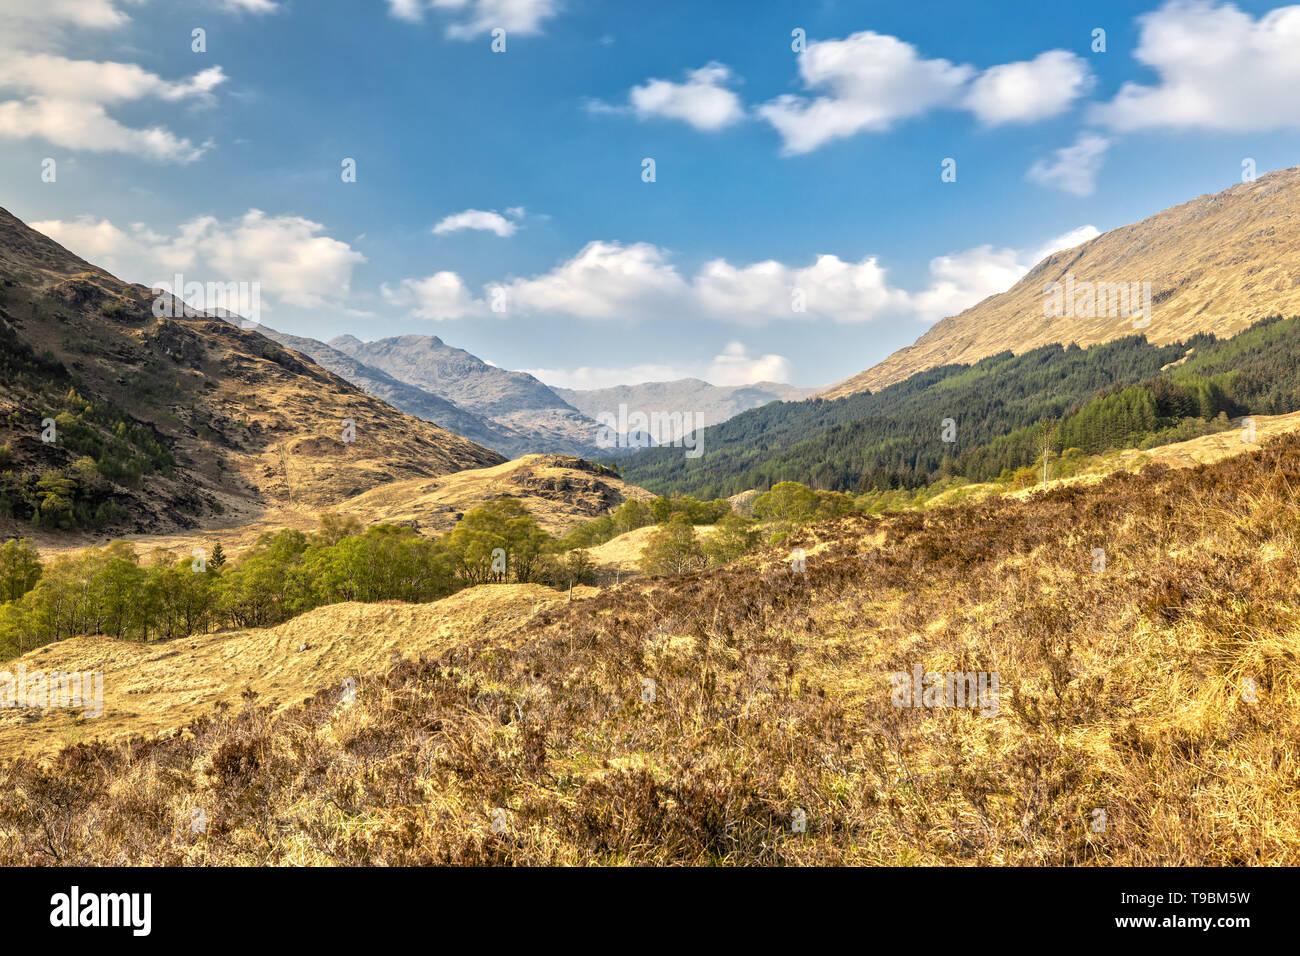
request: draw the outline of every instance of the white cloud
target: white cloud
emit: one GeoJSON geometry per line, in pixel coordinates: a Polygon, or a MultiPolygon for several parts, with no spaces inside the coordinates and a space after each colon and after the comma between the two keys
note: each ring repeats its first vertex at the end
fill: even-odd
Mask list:
{"type": "Polygon", "coordinates": [[[1102,233],[1094,226],[1089,224],[1082,226],[1049,240],[1037,249],[1029,253],[1024,261],[1031,267],[1056,252],[1076,247],[1095,238],[1102,233]]]}
{"type": "Polygon", "coordinates": [[[210,103],[213,90],[227,79],[220,66],[201,71],[186,81],[169,82],[135,64],[73,60],[60,56],[42,53],[14,55],[0,62],[0,86],[46,99],[108,104],[154,97],[172,102],[189,99],[210,103]]]}
{"type": "Polygon", "coordinates": [[[41,50],[56,50],[66,45],[80,31],[107,32],[130,23],[130,18],[120,7],[130,4],[129,0],[28,0],[0,0],[0,51],[31,52],[41,50]]]}
{"type": "Polygon", "coordinates": [[[33,229],[46,235],[89,262],[119,276],[132,273],[140,276],[142,262],[150,257],[142,242],[122,230],[106,219],[96,222],[92,217],[84,217],[68,222],[56,220],[29,223],[33,229]]]}
{"type": "Polygon", "coordinates": [[[721,258],[707,263],[694,278],[693,289],[698,309],[711,317],[744,323],[774,319],[825,318],[846,322],[865,321],[891,314],[899,314],[907,309],[907,293],[889,287],[885,271],[873,256],[856,263],[844,262],[834,255],[825,254],[818,257],[811,266],[796,268],[771,260],[737,268],[721,258]]]}
{"type": "Polygon", "coordinates": [[[706,378],[710,383],[721,386],[745,385],[762,381],[788,383],[791,371],[790,361],[782,356],[774,354],[753,357],[749,355],[745,346],[740,341],[732,341],[711,363],[706,378]]]}
{"type": "Polygon", "coordinates": [[[48,25],[66,25],[88,29],[108,29],[124,25],[130,19],[117,8],[119,4],[113,0],[46,0],[38,4],[28,0],[0,0],[0,21],[22,25],[25,29],[44,23],[48,25]]]}
{"type": "Polygon", "coordinates": [[[992,295],[1005,291],[1017,282],[1028,270],[1014,250],[998,249],[985,245],[951,255],[937,257],[930,262],[931,286],[912,297],[911,302],[917,320],[930,322],[956,314],[992,295]]]}
{"type": "Polygon", "coordinates": [[[571,369],[549,368],[524,369],[530,374],[552,387],[586,390],[608,388],[622,385],[672,381],[689,377],[702,377],[694,364],[671,364],[641,363],[635,365],[619,367],[601,366],[583,366],[571,369]]]}
{"type": "Polygon", "coordinates": [[[1086,132],[1081,134],[1073,145],[1055,150],[1051,161],[1041,160],[1034,163],[1027,172],[1026,179],[1082,198],[1095,192],[1097,175],[1104,161],[1105,155],[1112,144],[1112,140],[1094,133],[1086,132]]]}
{"type": "Polygon", "coordinates": [[[421,0],[388,0],[390,14],[394,17],[409,22],[418,22],[422,19],[423,7],[421,0]]]}
{"type": "Polygon", "coordinates": [[[57,0],[37,6],[0,0],[0,89],[17,98],[0,99],[0,137],[15,139],[39,138],[62,148],[95,152],[123,152],[165,162],[191,163],[203,154],[210,144],[198,145],[158,124],[143,127],[129,126],[110,115],[107,107],[146,101],[212,103],[214,90],[227,79],[219,66],[206,69],[182,81],[169,81],[134,64],[71,59],[51,52],[33,52],[41,47],[56,47],[66,39],[66,27],[105,30],[126,24],[128,18],[108,0],[57,0]]]}
{"type": "Polygon", "coordinates": [[[249,13],[257,15],[277,12],[280,8],[274,0],[222,0],[222,7],[227,11],[239,13],[249,13]]]}
{"type": "Polygon", "coordinates": [[[1060,114],[1089,89],[1092,79],[1087,63],[1076,54],[1063,50],[1051,50],[1041,54],[1033,60],[995,66],[983,72],[972,84],[965,104],[980,120],[989,125],[1016,122],[1033,122],[1060,114]]]}
{"type": "MultiPolygon", "coordinates": [[[[1048,253],[1079,244],[1099,234],[1090,224],[1054,238],[1033,250],[996,249],[987,245],[931,259],[929,285],[914,292],[890,284],[885,270],[873,256],[849,263],[832,254],[819,255],[809,266],[792,266],[773,260],[738,266],[719,258],[706,263],[687,281],[670,261],[667,250],[645,243],[627,245],[609,241],[590,242],[576,255],[545,274],[485,285],[477,298],[456,273],[444,271],[423,279],[407,279],[382,291],[389,303],[411,309],[415,316],[436,320],[482,316],[549,315],[598,320],[653,320],[669,318],[755,325],[779,321],[825,320],[852,324],[890,318],[915,318],[926,322],[957,313],[988,296],[1009,289],[1048,253]],[[495,297],[504,307],[498,310],[489,308],[495,297]]],[[[773,369],[773,380],[782,367],[769,355],[752,360],[773,369]]]]}
{"type": "Polygon", "coordinates": [[[342,241],[320,234],[325,226],[297,216],[267,217],[261,210],[251,209],[236,223],[212,224],[211,230],[205,230],[196,243],[199,253],[223,276],[260,281],[266,291],[291,304],[312,307],[346,299],[350,290],[351,273],[354,266],[365,261],[364,256],[342,241]]]}
{"type": "Polygon", "coordinates": [[[668,261],[668,252],[645,242],[627,245],[611,241],[592,241],[570,259],[541,275],[486,284],[481,297],[475,299],[457,274],[445,271],[423,279],[404,279],[394,287],[384,286],[383,293],[392,304],[411,306],[416,316],[437,320],[461,318],[466,316],[559,315],[590,319],[615,319],[644,320],[665,316],[687,299],[687,285],[668,261]]]}
{"type": "MultiPolygon", "coordinates": [[[[517,224],[496,212],[470,209],[445,217],[434,226],[432,232],[439,235],[465,230],[490,231],[501,237],[509,237],[517,231],[517,224]]],[[[522,207],[513,207],[522,215],[522,207]]],[[[513,214],[510,209],[506,212],[513,214]]]]}
{"type": "Polygon", "coordinates": [[[252,208],[241,217],[226,222],[206,215],[182,223],[174,236],[164,236],[138,222],[125,231],[108,221],[85,217],[72,221],[53,220],[30,225],[94,264],[103,266],[126,280],[149,285],[171,280],[175,271],[185,272],[187,281],[212,282],[259,282],[263,293],[290,304],[309,308],[341,303],[349,297],[352,269],[366,259],[346,243],[322,234],[323,225],[297,216],[269,216],[252,208]]]}
{"type": "Polygon", "coordinates": [[[383,284],[381,292],[386,301],[396,306],[409,307],[413,316],[436,321],[450,320],[481,314],[485,311],[482,302],[476,300],[459,276],[455,272],[443,271],[422,279],[404,279],[395,288],[383,284]]]}
{"type": "Polygon", "coordinates": [[[211,144],[196,145],[186,138],[179,137],[162,127],[138,129],[125,126],[114,119],[99,104],[34,98],[26,101],[0,102],[0,136],[15,139],[39,137],[58,147],[91,152],[119,152],[145,156],[156,161],[190,163],[201,157],[211,144]]]}
{"type": "Polygon", "coordinates": [[[1141,33],[1134,57],[1160,75],[1158,84],[1125,83],[1111,102],[1094,108],[1093,118],[1118,130],[1169,128],[1253,131],[1300,128],[1300,53],[1300,6],[1279,7],[1256,19],[1231,3],[1185,2],[1177,0],[1139,18],[1141,33]]]}
{"type": "Polygon", "coordinates": [[[785,155],[808,153],[832,141],[865,132],[883,132],[902,120],[942,108],[970,110],[986,125],[1036,121],[1061,113],[1088,90],[1093,80],[1085,60],[1065,50],[1048,50],[1031,60],[993,66],[981,73],[969,65],[955,64],[945,59],[924,59],[914,45],[893,37],[866,30],[841,39],[810,42],[798,59],[799,76],[809,95],[783,95],[758,107],[756,112],[780,133],[785,155]]]}
{"type": "Polygon", "coordinates": [[[932,259],[929,266],[931,282],[929,287],[911,297],[911,305],[915,316],[919,321],[931,322],[957,314],[990,296],[1004,292],[1026,275],[1038,262],[1055,252],[1081,244],[1101,234],[1093,225],[1085,225],[1053,238],[1031,251],[994,248],[987,245],[932,259]]]}
{"type": "Polygon", "coordinates": [[[722,352],[711,360],[676,363],[641,363],[623,367],[601,366],[583,366],[571,369],[541,368],[524,370],[552,387],[589,390],[641,383],[674,381],[686,378],[698,378],[719,386],[747,385],[763,381],[788,383],[792,365],[786,357],[774,354],[751,356],[743,343],[734,341],[727,344],[722,352]]]}
{"type": "Polygon", "coordinates": [[[663,316],[683,299],[687,286],[668,260],[667,251],[646,243],[624,245],[618,242],[594,241],[587,244],[579,253],[550,272],[533,278],[515,280],[505,285],[509,310],[525,313],[554,313],[594,319],[612,318],[647,319],[663,316]]]}
{"type": "Polygon", "coordinates": [[[784,151],[789,154],[807,153],[831,141],[865,131],[885,131],[897,121],[955,101],[974,71],[970,66],[960,66],[943,59],[923,60],[914,46],[896,38],[867,31],[839,40],[810,42],[798,59],[800,76],[807,90],[824,92],[814,100],[786,94],[758,108],[758,114],[776,128],[784,140],[784,151]]]}
{"type": "Polygon", "coordinates": [[[421,21],[426,10],[450,12],[457,16],[456,21],[447,27],[447,36],[457,39],[469,39],[501,27],[508,34],[528,35],[540,32],[543,22],[559,12],[559,0],[387,0],[390,14],[396,18],[413,23],[421,21]]]}
{"type": "Polygon", "coordinates": [[[638,118],[662,117],[681,120],[700,130],[712,131],[734,124],[743,118],[745,111],[737,94],[725,86],[731,77],[731,71],[722,64],[714,62],[688,73],[684,84],[661,79],[652,79],[630,91],[629,101],[638,118]]]}

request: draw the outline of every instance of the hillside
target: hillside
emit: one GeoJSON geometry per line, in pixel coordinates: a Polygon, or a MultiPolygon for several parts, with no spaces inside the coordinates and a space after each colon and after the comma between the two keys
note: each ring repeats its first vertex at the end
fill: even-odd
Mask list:
{"type": "Polygon", "coordinates": [[[582,521],[608,513],[628,499],[649,500],[654,495],[622,480],[616,473],[603,466],[563,455],[530,455],[489,468],[471,469],[431,480],[421,479],[390,483],[348,500],[339,510],[358,516],[364,523],[389,522],[416,525],[423,530],[446,531],[453,527],[460,514],[485,502],[499,498],[513,498],[521,501],[546,532],[561,534],[582,521]]]}
{"type": "Polygon", "coordinates": [[[599,426],[530,374],[494,367],[466,351],[446,345],[438,336],[406,335],[365,342],[346,334],[329,341],[328,346],[394,378],[441,397],[490,422],[505,434],[517,436],[504,447],[507,454],[552,453],[591,457],[609,452],[596,444],[599,426]]]}
{"type": "Polygon", "coordinates": [[[241,702],[195,718],[187,727],[132,741],[93,721],[62,725],[45,739],[81,742],[45,760],[0,763],[0,863],[495,864],[1294,865],[1300,861],[1300,616],[1295,611],[1300,436],[1291,435],[1209,466],[1118,474],[1092,486],[873,519],[856,515],[798,530],[781,546],[721,569],[643,580],[526,616],[531,595],[494,607],[474,625],[444,627],[436,609],[331,608],[318,620],[294,621],[299,630],[179,641],[141,650],[150,656],[175,653],[176,674],[194,681],[193,696],[137,678],[140,695],[109,697],[104,718],[135,719],[142,730],[188,716],[260,680],[241,702]],[[903,697],[897,675],[982,673],[991,687],[973,706],[903,697]],[[375,662],[346,701],[338,678],[358,662],[375,662]],[[210,823],[201,833],[186,825],[197,807],[210,823]],[[791,548],[808,554],[804,573],[788,563],[791,548]],[[240,646],[261,655],[264,664],[241,665],[240,646]],[[312,666],[270,670],[291,654],[312,666]],[[320,691],[300,704],[314,672],[320,691]]]}
{"type": "Polygon", "coordinates": [[[12,674],[21,664],[28,672],[88,670],[101,671],[116,700],[129,702],[129,706],[106,706],[103,717],[85,721],[75,711],[50,710],[34,715],[15,709],[0,709],[0,759],[20,754],[46,752],[86,738],[92,728],[96,739],[170,730],[212,713],[219,706],[238,705],[241,696],[251,692],[270,705],[282,708],[311,697],[318,689],[384,669],[393,655],[438,654],[455,645],[466,630],[505,635],[545,607],[568,599],[564,593],[537,585],[498,585],[476,587],[426,605],[343,603],[313,610],[278,626],[192,636],[156,646],[95,636],[72,638],[49,645],[4,665],[12,674]]]}
{"type": "Polygon", "coordinates": [[[1084,244],[1048,256],[1007,292],[992,296],[957,315],[938,322],[917,341],[869,369],[821,393],[831,399],[885,387],[926,369],[954,363],[968,364],[1006,350],[1021,353],[1050,343],[1090,345],[1133,334],[1132,320],[1121,317],[1044,317],[1044,287],[1072,275],[1077,282],[1151,282],[1152,320],[1142,331],[1153,343],[1168,344],[1207,331],[1225,338],[1272,314],[1300,314],[1300,166],[1264,174],[1256,180],[1186,202],[1131,225],[1111,230],[1084,244]]]}
{"type": "MultiPolygon", "coordinates": [[[[692,425],[714,425],[727,420],[744,411],[776,401],[797,401],[811,396],[817,390],[770,382],[762,382],[741,386],[719,387],[699,379],[688,378],[667,382],[654,382],[607,388],[582,390],[553,387],[553,391],[571,405],[590,418],[596,419],[603,413],[617,416],[620,406],[624,405],[631,411],[692,414],[692,425]]],[[[666,443],[680,436],[665,434],[649,436],[657,443],[666,443]]]]}
{"type": "MultiPolygon", "coordinates": [[[[450,530],[463,513],[492,500],[507,498],[518,500],[548,533],[562,535],[576,525],[608,512],[629,499],[648,500],[654,495],[627,482],[603,466],[579,459],[553,455],[531,455],[498,465],[468,469],[434,479],[420,478],[389,482],[355,496],[331,502],[328,511],[357,518],[365,525],[394,524],[413,527],[426,537],[450,530]]],[[[319,530],[322,507],[284,504],[261,512],[253,522],[219,522],[201,531],[119,535],[145,550],[160,548],[177,556],[188,555],[197,544],[210,549],[218,541],[227,554],[235,558],[253,546],[261,535],[287,529],[309,533],[319,530]]],[[[37,529],[23,532],[46,555],[72,554],[99,542],[93,536],[67,533],[49,534],[37,529]]]]}
{"type": "Polygon", "coordinates": [[[0,534],[19,534],[36,520],[45,528],[152,531],[197,527],[214,519],[252,515],[280,503],[325,505],[395,479],[436,476],[502,461],[497,454],[389,406],[254,331],[246,331],[216,317],[156,318],[149,289],[117,280],[0,210],[0,453],[7,472],[0,486],[0,534]],[[355,441],[344,441],[344,419],[355,423],[355,441]]]}

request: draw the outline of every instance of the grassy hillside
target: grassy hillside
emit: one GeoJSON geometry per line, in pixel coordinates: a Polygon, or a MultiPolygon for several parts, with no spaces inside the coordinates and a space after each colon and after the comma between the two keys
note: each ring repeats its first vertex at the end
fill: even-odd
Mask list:
{"type": "Polygon", "coordinates": [[[55,531],[134,532],[192,529],[283,504],[325,505],[398,478],[433,477],[501,462],[501,456],[439,427],[397,411],[308,360],[258,334],[205,314],[158,317],[150,289],[123,282],[82,260],[0,208],[0,533],[19,534],[34,527],[55,531]]]}
{"type": "Polygon", "coordinates": [[[1073,275],[1079,283],[1151,283],[1150,340],[1168,344],[1206,332],[1227,338],[1270,315],[1300,313],[1300,284],[1295,283],[1300,245],[1300,167],[1290,167],[1172,207],[1136,223],[1111,230],[1082,245],[1060,251],[1041,261],[1011,288],[935,324],[913,344],[823,393],[828,399],[881,388],[929,368],[956,363],[971,363],[1006,350],[1024,352],[1046,344],[1076,342],[1086,347],[1132,334],[1132,320],[1100,308],[1094,317],[1085,310],[1068,317],[1046,318],[1044,287],[1073,275]]]}
{"type": "MultiPolygon", "coordinates": [[[[289,708],[248,692],[242,702],[161,737],[78,744],[49,759],[21,758],[0,765],[0,863],[313,864],[554,863],[1243,865],[1300,863],[1300,563],[1300,435],[1209,466],[1115,475],[1095,485],[878,518],[855,515],[795,531],[782,549],[765,551],[720,569],[635,582],[498,627],[465,628],[358,679],[354,702],[334,685],[289,708]],[[987,672],[999,677],[995,711],[897,706],[890,675],[923,672],[987,672]],[[806,571],[793,570],[792,548],[805,550],[806,571]],[[196,808],[205,814],[205,831],[189,826],[196,808]]],[[[376,620],[354,639],[390,641],[384,622],[376,620]]]]}

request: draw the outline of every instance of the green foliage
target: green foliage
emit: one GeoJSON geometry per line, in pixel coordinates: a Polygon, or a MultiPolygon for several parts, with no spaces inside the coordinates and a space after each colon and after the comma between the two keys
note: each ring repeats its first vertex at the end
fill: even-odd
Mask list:
{"type": "Polygon", "coordinates": [[[715,525],[714,533],[703,543],[702,548],[710,563],[714,565],[726,564],[740,557],[757,546],[760,536],[756,520],[743,517],[735,513],[724,516],[715,525]]]}
{"type": "Polygon", "coordinates": [[[559,546],[561,550],[593,547],[633,530],[653,524],[664,524],[677,514],[684,515],[693,525],[711,525],[732,512],[731,504],[725,499],[702,501],[688,495],[674,495],[670,497],[657,497],[649,503],[630,498],[610,515],[605,515],[575,527],[561,540],[559,546]]]}
{"type": "Polygon", "coordinates": [[[540,580],[543,554],[554,549],[554,540],[544,532],[522,504],[515,499],[500,499],[485,504],[466,513],[444,540],[459,578],[468,585],[507,580],[510,575],[518,582],[525,583],[540,580]]]}
{"type": "Polygon", "coordinates": [[[672,516],[668,522],[655,531],[645,546],[640,561],[640,568],[647,574],[670,574],[699,569],[706,564],[707,559],[689,517],[683,512],[672,516]]]}
{"type": "Polygon", "coordinates": [[[656,490],[670,488],[702,495],[734,494],[750,488],[769,489],[785,481],[797,481],[814,488],[871,493],[921,489],[958,476],[970,482],[990,481],[1042,463],[1040,422],[1061,422],[1049,449],[1056,455],[1071,447],[1089,455],[1120,447],[1146,447],[1220,430],[1220,417],[1300,411],[1300,318],[1273,317],[1226,341],[1205,333],[1173,345],[1156,346],[1137,335],[1088,348],[1047,346],[1019,355],[1004,352],[969,366],[949,366],[923,371],[883,390],[834,400],[768,404],[705,430],[704,457],[688,460],[668,449],[650,449],[620,460],[620,469],[628,481],[656,490]],[[941,423],[951,417],[956,423],[956,442],[941,441],[941,423]]]}
{"type": "Polygon", "coordinates": [[[794,481],[785,481],[778,484],[755,500],[753,510],[754,515],[757,519],[787,524],[799,524],[836,517],[854,511],[854,501],[847,495],[835,492],[817,491],[794,481]]]}
{"type": "Polygon", "coordinates": [[[592,584],[595,579],[596,566],[588,552],[582,549],[575,549],[567,553],[559,564],[561,585],[566,587],[582,584],[592,584]]]}
{"type": "Polygon", "coordinates": [[[29,539],[11,539],[0,546],[0,603],[15,601],[19,600],[35,586],[41,575],[42,570],[39,559],[39,554],[29,539]]]}

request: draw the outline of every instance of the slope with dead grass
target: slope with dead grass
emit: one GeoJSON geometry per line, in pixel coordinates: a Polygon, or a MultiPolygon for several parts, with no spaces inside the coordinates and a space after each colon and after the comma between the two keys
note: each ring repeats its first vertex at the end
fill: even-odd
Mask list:
{"type": "Polygon", "coordinates": [[[1044,287],[1072,276],[1078,282],[1151,283],[1152,293],[1150,324],[1140,329],[1151,342],[1163,344],[1183,340],[1200,331],[1228,338],[1267,316],[1300,312],[1300,171],[1294,166],[1170,208],[1134,224],[1114,229],[1084,244],[1050,255],[1010,288],[934,325],[918,340],[870,368],[822,392],[823,398],[838,398],[866,390],[875,391],[928,368],[955,363],[970,363],[1008,349],[1019,354],[1043,345],[1075,342],[1084,347],[1135,334],[1131,318],[1104,314],[1093,316],[1044,317],[1044,287]]]}
{"type": "MultiPolygon", "coordinates": [[[[517,628],[539,610],[568,597],[541,585],[495,585],[470,588],[428,605],[346,603],[319,608],[275,627],[208,634],[163,643],[145,644],[99,636],[78,637],[48,645],[0,666],[0,670],[16,674],[20,666],[30,675],[40,672],[102,671],[104,678],[104,713],[99,718],[82,718],[82,709],[0,710],[0,758],[25,753],[41,753],[71,743],[178,728],[250,693],[276,709],[304,701],[322,688],[384,669],[394,655],[437,654],[457,645],[468,634],[499,634],[517,628]]],[[[577,598],[592,593],[592,588],[577,588],[577,598]]]]}
{"type": "Polygon", "coordinates": [[[552,604],[518,626],[468,630],[359,681],[355,705],[327,684],[306,704],[279,709],[251,700],[164,737],[78,746],[44,760],[22,759],[0,765],[0,863],[412,864],[495,863],[1242,865],[1300,864],[1300,435],[1213,464],[1112,475],[1098,484],[878,518],[854,516],[799,531],[786,544],[807,550],[806,572],[792,571],[786,549],[761,553],[719,570],[635,581],[575,603],[552,604]],[[995,711],[894,706],[891,674],[921,671],[998,674],[995,711]],[[187,826],[195,807],[210,821],[205,833],[187,826]]]}

